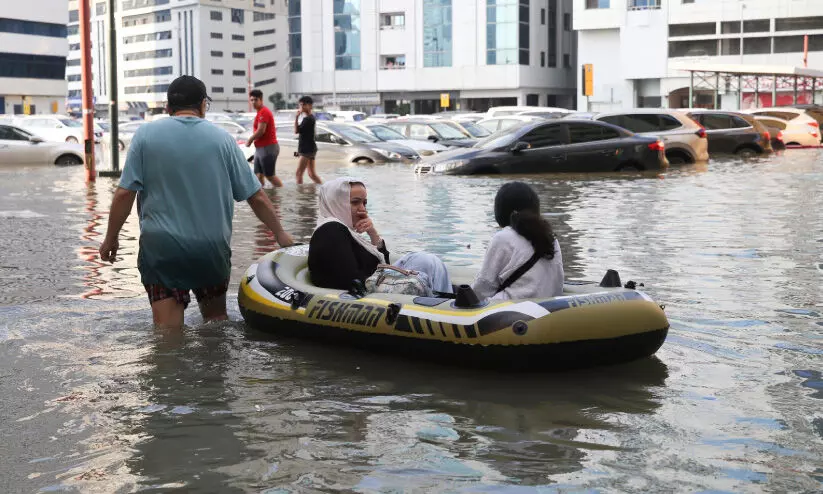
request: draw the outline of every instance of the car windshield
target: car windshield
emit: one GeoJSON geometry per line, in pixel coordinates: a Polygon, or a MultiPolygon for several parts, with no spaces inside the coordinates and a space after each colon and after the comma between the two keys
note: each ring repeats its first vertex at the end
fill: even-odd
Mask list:
{"type": "Polygon", "coordinates": [[[490,131],[472,122],[467,121],[459,122],[473,137],[480,138],[486,137],[492,134],[490,131]]]}
{"type": "Polygon", "coordinates": [[[397,140],[405,140],[406,138],[404,135],[389,127],[381,125],[374,125],[366,127],[379,139],[386,141],[397,140]]]}
{"type": "Polygon", "coordinates": [[[329,129],[341,135],[347,140],[358,143],[367,143],[380,142],[380,139],[358,129],[340,125],[342,126],[329,126],[329,129]]]}
{"type": "Polygon", "coordinates": [[[59,119],[60,122],[67,127],[82,127],[82,123],[75,120],[65,119],[59,119]]]}
{"type": "Polygon", "coordinates": [[[518,131],[521,129],[521,126],[514,126],[493,134],[477,142],[474,147],[485,149],[493,149],[512,145],[516,139],[518,131]]]}
{"type": "Polygon", "coordinates": [[[466,137],[462,132],[448,124],[440,122],[433,122],[428,124],[443,138],[446,139],[465,139],[466,137]]]}
{"type": "Polygon", "coordinates": [[[97,127],[98,126],[105,131],[109,131],[110,129],[110,124],[105,122],[96,123],[97,127]]]}

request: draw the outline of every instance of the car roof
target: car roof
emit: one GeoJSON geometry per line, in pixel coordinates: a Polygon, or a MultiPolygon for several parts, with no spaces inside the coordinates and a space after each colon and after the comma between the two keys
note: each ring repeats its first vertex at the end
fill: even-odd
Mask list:
{"type": "Polygon", "coordinates": [[[594,113],[595,117],[616,115],[635,114],[657,114],[680,115],[685,114],[684,110],[663,108],[659,109],[649,108],[633,108],[631,109],[615,111],[594,113]]]}
{"type": "Polygon", "coordinates": [[[757,120],[772,120],[788,124],[790,123],[790,121],[777,117],[766,115],[768,116],[755,116],[753,117],[757,120]]]}

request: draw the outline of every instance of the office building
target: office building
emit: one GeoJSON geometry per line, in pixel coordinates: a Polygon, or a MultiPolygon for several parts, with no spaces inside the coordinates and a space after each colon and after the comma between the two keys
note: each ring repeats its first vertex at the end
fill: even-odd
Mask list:
{"type": "Polygon", "coordinates": [[[572,1],[567,0],[292,0],[288,4],[289,46],[289,93],[293,96],[310,93],[324,106],[371,111],[429,113],[441,110],[485,110],[491,105],[530,105],[570,107],[575,106],[575,38],[572,32],[572,1]]]}

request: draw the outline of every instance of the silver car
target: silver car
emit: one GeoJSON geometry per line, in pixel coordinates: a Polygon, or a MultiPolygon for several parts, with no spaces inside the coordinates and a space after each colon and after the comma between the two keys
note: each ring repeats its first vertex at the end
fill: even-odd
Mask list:
{"type": "MultiPolygon", "coordinates": [[[[318,149],[318,157],[325,161],[360,163],[384,163],[388,162],[415,163],[421,158],[415,150],[405,146],[391,142],[385,142],[351,124],[322,121],[316,122],[315,137],[318,149]]],[[[282,126],[277,128],[278,142],[281,148],[281,156],[290,155],[297,151],[298,139],[293,133],[293,126],[282,126]]]]}
{"type": "Polygon", "coordinates": [[[50,142],[24,129],[8,124],[4,120],[0,120],[0,165],[23,164],[40,164],[77,165],[84,164],[84,153],[82,145],[63,142],[50,142]]]}
{"type": "Polygon", "coordinates": [[[429,156],[447,150],[447,147],[433,142],[409,139],[395,130],[387,126],[380,123],[369,123],[368,121],[359,123],[354,125],[358,128],[366,132],[383,141],[391,142],[409,147],[417,152],[420,156],[429,156]]]}
{"type": "Polygon", "coordinates": [[[709,159],[707,134],[704,128],[693,120],[683,112],[673,110],[653,109],[636,109],[618,112],[596,114],[592,119],[603,121],[626,129],[640,135],[659,137],[664,142],[666,157],[671,165],[691,164],[701,162],[705,162],[709,159]]]}

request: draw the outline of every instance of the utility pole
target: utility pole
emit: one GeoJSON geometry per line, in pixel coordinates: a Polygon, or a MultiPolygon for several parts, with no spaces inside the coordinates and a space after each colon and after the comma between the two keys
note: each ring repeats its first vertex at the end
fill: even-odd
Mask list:
{"type": "Polygon", "coordinates": [[[109,26],[109,111],[111,145],[111,157],[113,174],[120,175],[119,158],[119,134],[118,130],[119,118],[119,106],[118,102],[119,96],[117,75],[118,77],[117,60],[117,31],[115,21],[115,12],[117,0],[109,0],[108,8],[109,26]]]}
{"type": "Polygon", "coordinates": [[[79,0],[79,28],[81,51],[82,108],[84,135],[86,182],[94,182],[96,178],[96,170],[94,152],[93,101],[92,76],[91,67],[92,59],[91,54],[90,9],[89,0],[79,0]]]}

